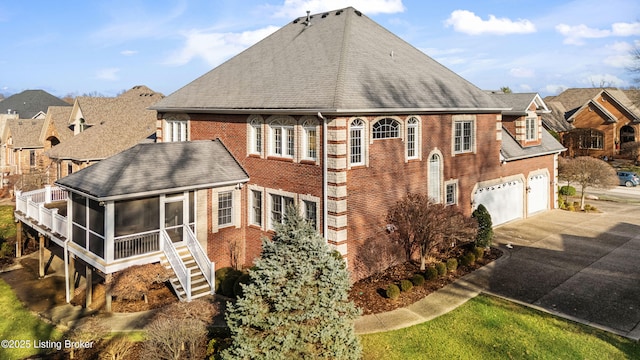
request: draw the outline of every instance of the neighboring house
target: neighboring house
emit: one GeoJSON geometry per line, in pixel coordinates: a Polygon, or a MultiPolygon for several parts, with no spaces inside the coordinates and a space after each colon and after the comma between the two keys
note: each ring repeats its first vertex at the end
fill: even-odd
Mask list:
{"type": "MultiPolygon", "coordinates": [[[[58,106],[71,107],[71,105],[60,99],[42,90],[26,90],[22,92],[8,97],[0,103],[0,134],[4,133],[7,120],[12,119],[44,119],[46,115],[49,106],[58,106]]],[[[6,143],[2,142],[3,149],[0,153],[0,166],[2,178],[10,174],[11,166],[8,166],[8,159],[5,159],[6,149],[6,143]]]]}
{"type": "Polygon", "coordinates": [[[153,105],[158,114],[156,137],[161,143],[139,145],[56,182],[65,191],[50,189],[18,195],[16,217],[65,249],[63,253],[107,275],[128,266],[168,258],[183,294],[195,293],[191,281],[203,276],[211,286],[213,269],[231,265],[250,266],[261,250],[261,238],[273,236],[275,225],[282,221],[291,204],[344,256],[355,281],[371,273],[361,254],[373,251],[377,262],[390,230],[385,220],[389,208],[409,192],[428,194],[436,202],[459,207],[467,216],[481,203],[489,207],[496,225],[555,207],[557,156],[564,148],[543,130],[539,115],[546,110],[538,95],[531,94],[509,106],[511,100],[484,92],[351,7],[296,19],[255,45],[153,105]],[[70,194],[64,209],[71,217],[35,212],[39,205],[63,194],[70,194]],[[197,261],[186,262],[182,254],[197,261]]]}
{"type": "Polygon", "coordinates": [[[144,141],[149,141],[153,142],[155,138],[156,112],[147,108],[164,97],[161,93],[157,93],[145,86],[136,86],[115,98],[77,97],[70,111],[65,109],[53,108],[41,137],[47,149],[45,153],[51,160],[56,178],[60,178],[108,157],[116,154],[144,141]]]}
{"type": "Polygon", "coordinates": [[[44,119],[11,119],[6,122],[4,130],[2,134],[2,141],[8,168],[10,169],[10,174],[18,174],[16,175],[28,174],[42,171],[43,167],[42,159],[43,143],[38,139],[44,123],[44,119]]]}
{"type": "Polygon", "coordinates": [[[640,90],[622,90],[610,88],[574,88],[566,90],[559,95],[545,98],[546,102],[553,111],[542,118],[548,127],[561,135],[563,143],[568,149],[567,156],[573,156],[589,155],[587,156],[615,158],[625,154],[621,153],[625,143],[630,143],[640,141],[640,90]]]}

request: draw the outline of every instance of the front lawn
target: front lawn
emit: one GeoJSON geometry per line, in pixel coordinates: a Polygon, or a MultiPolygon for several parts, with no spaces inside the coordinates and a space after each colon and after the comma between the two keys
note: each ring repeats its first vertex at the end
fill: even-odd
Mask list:
{"type": "Polygon", "coordinates": [[[484,295],[480,295],[453,311],[428,322],[400,330],[361,336],[365,360],[380,359],[530,359],[640,359],[640,344],[636,342],[596,329],[578,324],[496,298],[484,295]]]}
{"type": "Polygon", "coordinates": [[[0,279],[0,314],[0,339],[3,343],[0,347],[0,359],[21,359],[39,353],[39,349],[34,348],[37,344],[33,341],[59,341],[64,335],[53,326],[43,321],[33,314],[23,306],[16,296],[11,288],[5,281],[0,279]],[[11,344],[15,348],[6,348],[11,344]]]}

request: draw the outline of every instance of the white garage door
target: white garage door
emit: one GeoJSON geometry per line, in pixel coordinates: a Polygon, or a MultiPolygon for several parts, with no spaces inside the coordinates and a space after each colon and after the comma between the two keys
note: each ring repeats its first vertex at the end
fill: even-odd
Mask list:
{"type": "Polygon", "coordinates": [[[548,177],[545,173],[540,175],[536,175],[529,177],[528,184],[530,188],[528,195],[528,214],[532,214],[540,211],[547,210],[548,206],[549,194],[549,182],[548,177]]]}
{"type": "Polygon", "coordinates": [[[474,204],[476,207],[481,204],[485,206],[491,215],[493,225],[498,225],[514,219],[522,218],[524,209],[523,200],[523,182],[519,181],[512,181],[489,187],[479,188],[474,195],[474,204]]]}

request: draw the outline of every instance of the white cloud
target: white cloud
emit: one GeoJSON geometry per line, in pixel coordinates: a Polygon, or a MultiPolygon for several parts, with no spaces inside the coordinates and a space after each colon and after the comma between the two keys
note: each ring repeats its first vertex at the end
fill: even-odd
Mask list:
{"type": "Polygon", "coordinates": [[[604,64],[614,67],[619,68],[627,68],[633,65],[633,59],[632,52],[634,48],[633,45],[627,42],[615,42],[605,47],[607,56],[603,59],[604,64]]]}
{"type": "Polygon", "coordinates": [[[557,32],[565,36],[564,44],[582,45],[586,42],[583,39],[601,38],[613,36],[629,36],[640,35],[640,22],[635,23],[613,23],[611,29],[603,29],[591,28],[584,24],[577,25],[573,26],[565,24],[560,24],[555,27],[557,32]]]}
{"type": "Polygon", "coordinates": [[[282,6],[277,7],[275,14],[276,17],[295,18],[301,17],[306,15],[306,11],[310,11],[313,14],[347,7],[351,6],[364,13],[369,15],[384,13],[388,14],[395,13],[399,13],[405,10],[401,0],[310,0],[285,0],[282,6]]]}
{"type": "Polygon", "coordinates": [[[510,71],[510,75],[514,77],[521,78],[531,78],[535,76],[535,73],[533,69],[527,68],[512,68],[510,71]]]}
{"type": "Polygon", "coordinates": [[[616,87],[624,86],[626,82],[618,77],[614,75],[610,74],[590,74],[578,81],[586,86],[599,87],[607,87],[611,86],[616,87]]]}
{"type": "Polygon", "coordinates": [[[518,87],[521,92],[532,92],[533,90],[533,89],[530,85],[526,84],[520,84],[518,87]]]}
{"type": "Polygon", "coordinates": [[[119,68],[105,68],[97,71],[96,76],[97,79],[111,81],[115,81],[119,79],[117,75],[120,70],[119,68]]]}
{"type": "Polygon", "coordinates": [[[569,88],[568,86],[556,84],[548,84],[542,88],[542,92],[545,93],[556,95],[564,91],[569,88]]]}
{"type": "Polygon", "coordinates": [[[519,19],[515,21],[507,18],[497,18],[493,15],[489,15],[489,20],[483,20],[472,12],[465,10],[455,10],[445,22],[445,27],[453,26],[455,31],[471,35],[492,34],[496,35],[517,34],[531,33],[536,32],[536,27],[532,22],[526,19],[519,19]]]}
{"type": "Polygon", "coordinates": [[[132,50],[122,50],[120,54],[124,56],[130,56],[134,55],[138,53],[138,51],[132,50]]]}
{"type": "Polygon", "coordinates": [[[181,33],[186,39],[185,46],[165,63],[175,65],[183,65],[195,58],[202,58],[211,66],[217,66],[225,60],[235,55],[259,41],[280,28],[273,26],[269,26],[264,28],[255,30],[238,33],[229,33],[209,32],[205,30],[192,30],[181,33]]]}

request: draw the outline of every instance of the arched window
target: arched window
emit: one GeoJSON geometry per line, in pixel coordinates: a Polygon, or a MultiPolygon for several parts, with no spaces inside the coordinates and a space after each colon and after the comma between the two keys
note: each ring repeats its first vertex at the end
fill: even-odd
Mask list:
{"type": "Polygon", "coordinates": [[[635,142],[635,132],[634,128],[628,125],[626,125],[620,128],[620,143],[625,144],[623,143],[631,142],[635,142]]]}
{"type": "Polygon", "coordinates": [[[302,137],[303,145],[303,158],[310,160],[317,160],[317,138],[317,123],[314,121],[308,120],[303,123],[302,127],[303,131],[303,139],[302,137]]]}
{"type": "Polygon", "coordinates": [[[409,159],[413,159],[418,158],[418,121],[414,116],[407,121],[407,137],[406,141],[407,157],[409,159]]]}
{"type": "Polygon", "coordinates": [[[364,165],[364,121],[361,119],[355,119],[350,123],[349,134],[349,143],[350,157],[349,157],[351,165],[364,165]]]}
{"type": "Polygon", "coordinates": [[[278,119],[270,122],[271,133],[270,135],[271,155],[282,157],[287,157],[292,158],[294,155],[295,146],[294,125],[282,119],[278,119]]]}
{"type": "Polygon", "coordinates": [[[399,122],[393,119],[389,118],[385,118],[380,120],[373,124],[372,133],[373,131],[373,138],[376,139],[395,138],[399,137],[399,122]]]}
{"type": "Polygon", "coordinates": [[[251,136],[250,153],[255,154],[260,154],[262,150],[262,122],[257,119],[253,119],[250,124],[251,126],[251,136]]]}
{"type": "Polygon", "coordinates": [[[429,166],[428,189],[428,195],[434,202],[439,203],[441,202],[441,157],[437,154],[433,154],[429,160],[429,166]]]}

